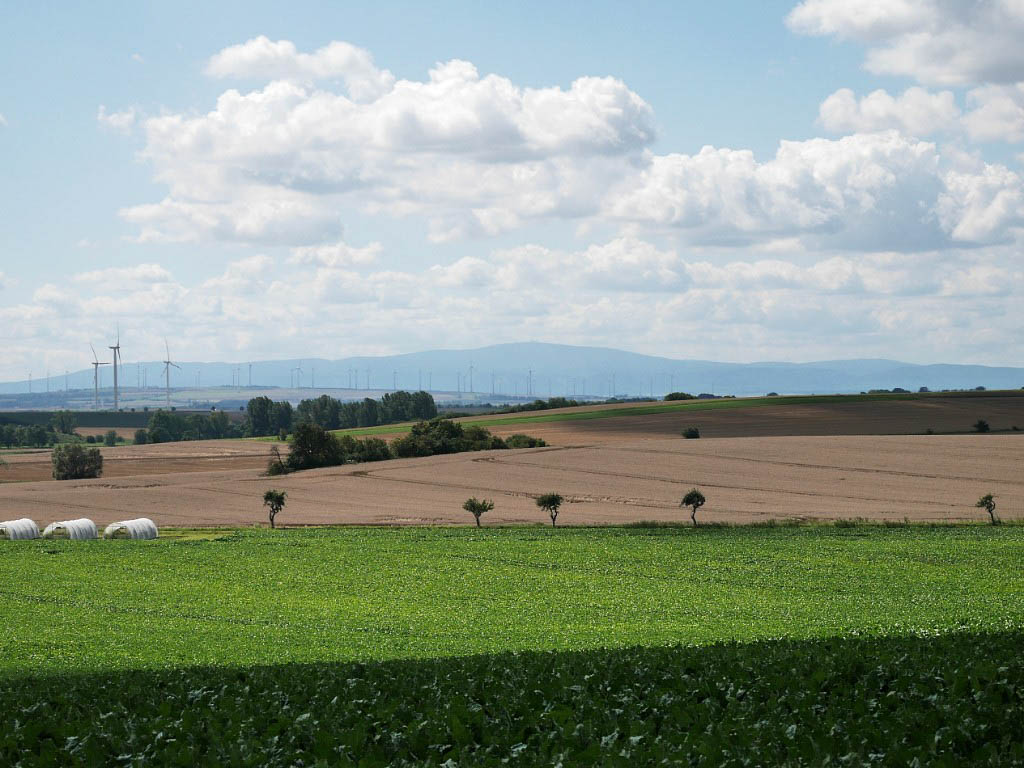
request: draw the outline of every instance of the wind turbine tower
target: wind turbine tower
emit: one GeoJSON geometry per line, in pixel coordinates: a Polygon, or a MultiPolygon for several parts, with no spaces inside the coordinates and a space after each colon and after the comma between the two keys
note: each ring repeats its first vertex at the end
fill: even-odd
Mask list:
{"type": "Polygon", "coordinates": [[[170,367],[180,368],[181,367],[171,361],[169,353],[169,347],[165,338],[165,348],[166,356],[164,361],[165,368],[164,370],[166,386],[166,400],[167,408],[170,409],[170,367]]]}
{"type": "Polygon", "coordinates": [[[113,365],[114,408],[115,412],[119,410],[118,368],[120,356],[119,331],[118,329],[117,338],[115,345],[109,347],[113,353],[112,361],[113,365]]]}
{"type": "Polygon", "coordinates": [[[100,366],[110,364],[106,362],[99,362],[93,346],[90,342],[90,347],[93,353],[94,361],[92,364],[94,367],[94,409],[99,410],[98,379],[98,371],[100,366]]]}

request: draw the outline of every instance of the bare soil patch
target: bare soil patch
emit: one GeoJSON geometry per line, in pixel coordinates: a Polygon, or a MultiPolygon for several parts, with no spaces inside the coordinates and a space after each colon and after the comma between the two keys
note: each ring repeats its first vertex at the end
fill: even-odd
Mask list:
{"type": "MultiPolygon", "coordinates": [[[[104,457],[104,478],[130,477],[138,475],[201,472],[221,470],[266,468],[270,448],[273,443],[243,440],[212,440],[201,441],[108,447],[97,445],[86,447],[98,447],[104,457]]],[[[9,467],[0,469],[0,483],[43,481],[52,478],[50,451],[36,451],[31,453],[21,453],[4,455],[9,467]]]]}
{"type": "MultiPolygon", "coordinates": [[[[1024,438],[1016,435],[838,436],[763,437],[688,440],[672,437],[557,446],[552,448],[439,456],[314,470],[276,478],[264,478],[256,468],[199,472],[155,471],[128,477],[109,476],[91,481],[11,483],[0,486],[0,517],[29,516],[41,523],[86,515],[100,524],[127,517],[149,516],[162,525],[212,526],[266,524],[261,495],[270,486],[288,491],[288,504],[278,521],[283,524],[473,524],[460,505],[469,496],[493,498],[496,508],[483,517],[484,524],[546,523],[546,517],[534,504],[535,495],[554,490],[567,498],[560,521],[566,524],[612,524],[644,520],[683,521],[679,500],[692,485],[701,488],[709,500],[698,519],[736,523],[793,518],[806,520],[862,517],[877,520],[950,521],[981,520],[986,516],[972,505],[983,493],[994,493],[1003,519],[1024,518],[1024,438]]],[[[261,455],[220,455],[227,460],[265,462],[261,455]]],[[[198,460],[169,454],[163,463],[198,460]]],[[[245,444],[266,453],[268,444],[245,444]]]]}

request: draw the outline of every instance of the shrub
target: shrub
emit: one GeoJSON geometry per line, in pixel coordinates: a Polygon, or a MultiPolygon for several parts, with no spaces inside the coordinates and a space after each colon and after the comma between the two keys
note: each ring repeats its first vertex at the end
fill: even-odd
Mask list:
{"type": "Polygon", "coordinates": [[[973,426],[974,430],[979,433],[986,433],[990,431],[990,426],[988,422],[983,419],[979,419],[973,426]]]}
{"type": "Polygon", "coordinates": [[[294,430],[291,439],[291,450],[287,459],[287,467],[292,470],[299,470],[339,465],[344,463],[344,456],[335,437],[318,425],[309,423],[299,424],[294,430]]]}
{"type": "Polygon", "coordinates": [[[667,401],[690,400],[695,398],[692,394],[685,392],[672,392],[664,395],[664,400],[667,401]]]}
{"type": "Polygon", "coordinates": [[[103,440],[105,446],[110,447],[117,445],[117,434],[115,430],[108,430],[104,435],[103,440]]]}
{"type": "Polygon", "coordinates": [[[548,444],[542,439],[520,433],[516,433],[506,438],[504,442],[509,449],[531,448],[538,447],[544,447],[548,444]]]}
{"type": "Polygon", "coordinates": [[[83,479],[100,477],[102,473],[103,458],[98,448],[86,448],[77,443],[67,443],[54,446],[52,456],[53,478],[59,480],[83,479]]]}
{"type": "Polygon", "coordinates": [[[682,436],[686,439],[696,439],[700,438],[700,433],[699,428],[695,427],[688,427],[682,431],[682,436]]]}
{"type": "Polygon", "coordinates": [[[272,445],[270,451],[270,460],[269,460],[266,474],[269,476],[276,476],[286,474],[290,471],[281,456],[280,451],[277,445],[272,445]]]}
{"type": "Polygon", "coordinates": [[[95,444],[96,442],[96,437],[93,435],[87,435],[85,439],[86,443],[91,444],[95,444]]]}
{"type": "Polygon", "coordinates": [[[137,429],[134,433],[134,443],[138,445],[145,444],[149,442],[149,438],[147,430],[143,429],[137,429]]]}

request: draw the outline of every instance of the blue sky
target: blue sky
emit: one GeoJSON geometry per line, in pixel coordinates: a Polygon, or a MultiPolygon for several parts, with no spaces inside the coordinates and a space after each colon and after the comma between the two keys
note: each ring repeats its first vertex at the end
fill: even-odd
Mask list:
{"type": "Polygon", "coordinates": [[[802,3],[517,3],[503,9],[481,3],[182,3],[115,4],[23,3],[1,10],[3,86],[0,90],[0,319],[10,340],[0,378],[21,379],[30,370],[80,368],[120,322],[128,359],[157,359],[166,334],[193,360],[389,353],[530,339],[611,346],[668,356],[734,360],[889,357],[909,360],[1024,364],[1021,339],[1024,99],[1023,11],[1011,1],[982,3],[809,0],[802,3]]]}

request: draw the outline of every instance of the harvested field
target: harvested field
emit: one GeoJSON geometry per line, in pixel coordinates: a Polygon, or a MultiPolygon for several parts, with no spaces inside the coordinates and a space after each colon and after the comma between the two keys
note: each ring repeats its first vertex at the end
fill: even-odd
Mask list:
{"type": "MultiPolygon", "coordinates": [[[[128,445],[112,447],[97,445],[86,447],[99,447],[104,457],[104,479],[156,474],[202,472],[236,469],[265,469],[271,443],[240,440],[209,440],[203,441],[152,444],[141,446],[128,445]]],[[[35,450],[4,455],[9,467],[0,470],[0,489],[4,483],[48,480],[53,476],[49,450],[35,450]]]]}
{"type": "MultiPolygon", "coordinates": [[[[472,524],[472,517],[460,509],[468,496],[494,498],[495,510],[484,515],[484,524],[543,523],[546,519],[533,503],[534,495],[555,490],[568,498],[559,521],[565,524],[613,524],[644,520],[678,521],[685,518],[678,501],[690,486],[699,486],[709,499],[700,520],[743,523],[776,519],[828,519],[862,517],[870,519],[929,521],[981,520],[985,514],[972,505],[983,493],[994,493],[1003,519],[1024,517],[1024,436],[1013,435],[773,437],[690,440],[667,438],[568,445],[539,449],[460,454],[313,470],[277,478],[260,477],[260,470],[146,473],[130,477],[108,476],[98,480],[6,484],[0,487],[0,507],[8,517],[28,516],[40,521],[88,515],[101,525],[123,517],[149,516],[160,525],[209,526],[265,524],[261,495],[270,486],[288,491],[288,503],[278,522],[285,525],[328,524],[472,524]]],[[[175,461],[197,461],[196,457],[174,459],[174,449],[206,447],[204,443],[109,449],[154,454],[148,466],[164,469],[175,461]]],[[[263,467],[267,444],[228,442],[220,445],[259,448],[259,454],[230,456],[227,447],[219,457],[226,461],[252,461],[263,467]]]]}
{"type": "MultiPolygon", "coordinates": [[[[754,407],[667,411],[659,413],[583,419],[500,424],[510,416],[478,417],[466,420],[484,425],[501,435],[524,431],[556,444],[581,441],[633,440],[653,436],[677,437],[685,427],[697,426],[703,437],[749,437],[819,435],[903,435],[924,434],[929,428],[937,433],[969,432],[978,418],[988,421],[993,430],[1010,430],[1015,425],[1024,431],[1024,397],[1014,396],[994,397],[934,397],[906,400],[880,400],[861,402],[824,402],[819,404],[769,405],[754,407]]],[[[523,417],[593,412],[594,407],[515,415],[523,417]]],[[[636,410],[651,404],[636,404],[636,410]]]]}

